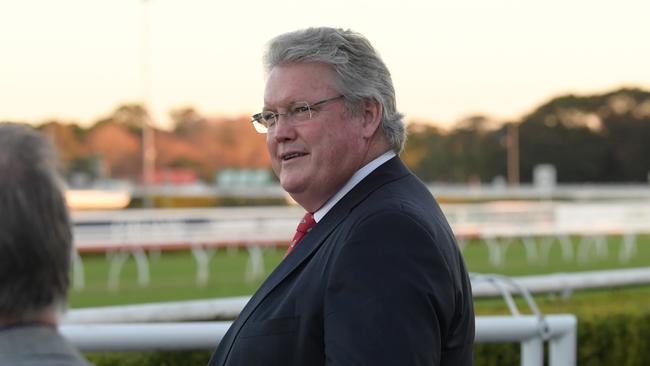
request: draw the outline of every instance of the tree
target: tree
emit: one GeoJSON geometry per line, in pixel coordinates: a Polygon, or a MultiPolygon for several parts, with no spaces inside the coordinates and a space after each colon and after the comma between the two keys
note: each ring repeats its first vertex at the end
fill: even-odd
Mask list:
{"type": "Polygon", "coordinates": [[[44,123],[36,128],[51,140],[57,151],[61,169],[65,176],[75,168],[73,162],[79,157],[84,157],[88,155],[88,150],[83,141],[85,134],[85,130],[75,124],[67,124],[55,120],[44,123]]]}
{"type": "Polygon", "coordinates": [[[114,123],[122,126],[128,129],[132,133],[141,137],[143,124],[148,119],[147,112],[141,104],[122,104],[115,109],[111,114],[97,122],[93,127],[97,127],[107,123],[114,123]]]}
{"type": "Polygon", "coordinates": [[[410,123],[407,128],[408,137],[403,156],[406,164],[422,179],[426,181],[465,182],[487,181],[492,180],[496,175],[505,175],[505,152],[500,146],[498,132],[494,130],[497,122],[484,116],[476,115],[459,121],[451,131],[445,132],[434,126],[424,123],[410,123]]]}
{"type": "Polygon", "coordinates": [[[127,126],[115,123],[104,123],[98,127],[96,126],[88,135],[85,142],[91,154],[98,156],[102,161],[106,173],[108,177],[127,178],[136,181],[140,177],[141,167],[141,145],[139,136],[130,131],[127,126]]]}
{"type": "Polygon", "coordinates": [[[181,108],[175,109],[170,112],[170,116],[174,124],[173,132],[178,135],[184,137],[191,137],[196,134],[205,132],[208,128],[208,124],[207,119],[200,114],[193,107],[185,107],[181,108]]]}
{"type": "Polygon", "coordinates": [[[650,162],[650,93],[634,89],[621,89],[607,94],[581,97],[570,95],[555,98],[523,118],[520,129],[520,141],[522,178],[528,181],[532,180],[532,169],[536,164],[549,163],[556,166],[559,182],[601,182],[646,181],[650,162]]]}
{"type": "Polygon", "coordinates": [[[410,167],[416,175],[425,181],[444,180],[449,180],[449,173],[446,162],[447,157],[445,153],[445,138],[440,129],[430,124],[415,122],[407,125],[407,130],[408,138],[402,156],[406,165],[410,167]]]}

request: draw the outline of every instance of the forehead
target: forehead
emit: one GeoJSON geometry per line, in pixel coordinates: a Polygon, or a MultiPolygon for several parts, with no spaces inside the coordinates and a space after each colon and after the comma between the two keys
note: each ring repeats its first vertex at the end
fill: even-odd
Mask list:
{"type": "Polygon", "coordinates": [[[303,62],[301,63],[290,63],[277,66],[270,71],[266,84],[264,98],[265,107],[279,107],[300,101],[307,101],[311,102],[315,99],[319,99],[326,98],[334,89],[335,74],[331,66],[325,64],[312,62],[303,62]]]}

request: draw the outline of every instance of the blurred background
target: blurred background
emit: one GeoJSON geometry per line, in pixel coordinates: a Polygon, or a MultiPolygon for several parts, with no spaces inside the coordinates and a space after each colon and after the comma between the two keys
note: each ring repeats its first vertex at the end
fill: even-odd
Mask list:
{"type": "MultiPolygon", "coordinates": [[[[641,0],[601,1],[406,1],[370,4],[358,1],[332,1],[314,4],[288,0],[271,2],[158,1],[0,0],[0,121],[29,124],[51,138],[59,152],[60,170],[68,185],[67,198],[72,209],[78,251],[70,300],[72,309],[92,307],[250,295],[279,262],[302,212],[286,197],[271,170],[263,137],[250,126],[250,116],[263,105],[262,54],[265,42],[275,35],[303,27],[325,25],[353,29],[370,38],[393,74],[399,108],[406,116],[409,138],[401,158],[430,187],[452,224],[470,271],[515,277],[648,268],[650,264],[650,51],[648,44],[650,3],[641,0]]],[[[566,284],[534,296],[544,313],[570,313],[578,316],[578,364],[650,365],[650,279],[576,289],[566,284]]],[[[518,364],[521,358],[516,344],[482,345],[477,345],[477,365],[518,364]]],[[[141,356],[135,364],[157,364],[156,358],[184,364],[179,354],[110,354],[91,355],[99,365],[141,356]]],[[[476,298],[477,314],[507,314],[510,310],[499,297],[476,298]]]]}
{"type": "MultiPolygon", "coordinates": [[[[262,136],[254,134],[247,119],[262,107],[264,79],[261,60],[264,45],[274,34],[318,24],[355,29],[372,40],[392,72],[400,110],[405,112],[411,138],[403,158],[424,181],[478,185],[533,183],[537,166],[550,163],[558,183],[648,183],[649,151],[647,121],[650,115],[650,48],[645,43],[650,27],[644,19],[650,8],[644,1],[597,2],[463,1],[444,3],[412,0],[367,6],[360,2],[331,2],[311,5],[308,13],[299,2],[220,4],[208,1],[152,1],[120,0],[108,2],[71,0],[49,2],[30,0],[18,2],[0,1],[0,83],[0,120],[31,124],[50,136],[60,150],[61,167],[72,188],[113,187],[128,190],[133,198],[142,198],[142,183],[175,185],[179,188],[227,185],[239,179],[256,184],[272,184],[273,176],[259,171],[269,167],[262,136]]],[[[140,199],[128,204],[137,207],[140,199]]]]}

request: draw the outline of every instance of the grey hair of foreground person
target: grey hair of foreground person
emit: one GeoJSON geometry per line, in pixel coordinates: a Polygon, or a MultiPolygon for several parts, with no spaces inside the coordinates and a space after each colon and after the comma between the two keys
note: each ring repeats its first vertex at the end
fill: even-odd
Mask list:
{"type": "Polygon", "coordinates": [[[0,122],[0,320],[15,322],[39,322],[44,314],[57,314],[65,307],[72,250],[72,237],[69,214],[64,198],[61,181],[56,170],[56,155],[52,146],[44,136],[27,126],[0,122]]]}
{"type": "Polygon", "coordinates": [[[382,107],[381,128],[392,150],[398,154],[402,151],[406,138],[406,133],[403,120],[403,115],[397,111],[395,93],[390,73],[380,57],[368,40],[361,34],[348,30],[324,27],[307,29],[286,33],[278,36],[270,41],[264,57],[265,70],[268,75],[274,67],[290,63],[305,62],[316,62],[326,64],[332,67],[338,77],[332,87],[346,98],[348,112],[353,115],[359,112],[365,100],[377,100],[382,107]]]}

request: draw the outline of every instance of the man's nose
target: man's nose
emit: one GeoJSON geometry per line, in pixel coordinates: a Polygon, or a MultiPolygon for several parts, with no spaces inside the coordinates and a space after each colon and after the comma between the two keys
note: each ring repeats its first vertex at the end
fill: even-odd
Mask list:
{"type": "Polygon", "coordinates": [[[277,119],[272,132],[274,138],[278,141],[282,141],[289,140],[295,138],[295,127],[287,117],[285,114],[280,114],[276,117],[277,119]]]}

